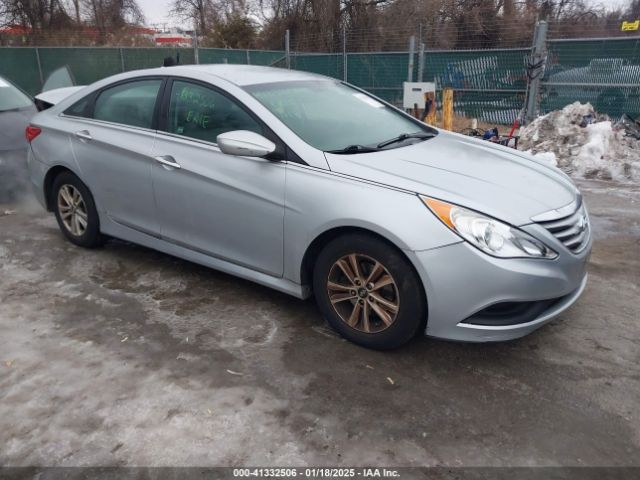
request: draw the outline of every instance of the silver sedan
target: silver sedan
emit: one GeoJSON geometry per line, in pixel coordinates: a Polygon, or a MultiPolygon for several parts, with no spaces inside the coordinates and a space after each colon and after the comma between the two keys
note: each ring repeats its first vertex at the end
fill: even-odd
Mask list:
{"type": "Polygon", "coordinates": [[[55,215],[66,239],[85,248],[99,246],[107,236],[124,239],[277,289],[302,299],[314,295],[321,313],[341,335],[365,347],[382,349],[399,347],[420,332],[436,337],[464,341],[494,341],[518,338],[536,329],[573,304],[586,286],[586,264],[591,248],[590,223],[581,195],[567,175],[523,153],[432,128],[368,93],[339,81],[311,74],[264,67],[205,65],[135,71],[107,78],[77,92],[35,117],[28,128],[30,177],[38,200],[55,215]]]}

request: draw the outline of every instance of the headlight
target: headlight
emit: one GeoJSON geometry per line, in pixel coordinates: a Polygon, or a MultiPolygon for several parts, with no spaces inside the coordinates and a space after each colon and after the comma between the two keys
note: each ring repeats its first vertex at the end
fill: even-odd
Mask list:
{"type": "Polygon", "coordinates": [[[419,196],[425,205],[448,227],[474,246],[486,253],[495,257],[506,258],[522,257],[529,258],[542,258],[551,259],[557,257],[557,253],[535,238],[523,231],[474,211],[424,196],[419,196]]]}

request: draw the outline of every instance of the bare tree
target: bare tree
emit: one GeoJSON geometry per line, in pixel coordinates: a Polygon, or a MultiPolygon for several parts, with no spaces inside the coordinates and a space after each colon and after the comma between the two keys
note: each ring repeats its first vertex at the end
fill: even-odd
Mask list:
{"type": "Polygon", "coordinates": [[[196,29],[203,34],[209,31],[210,26],[209,17],[216,12],[215,11],[213,0],[173,0],[170,9],[170,15],[186,21],[189,20],[193,22],[196,29]]]}
{"type": "Polygon", "coordinates": [[[333,51],[339,48],[341,31],[343,25],[351,30],[373,28],[377,25],[377,20],[383,7],[392,4],[393,0],[258,0],[258,4],[263,12],[264,26],[262,33],[262,37],[266,44],[275,48],[281,48],[281,40],[286,29],[290,30],[296,48],[303,49],[333,51]]]}
{"type": "Polygon", "coordinates": [[[0,14],[1,22],[6,25],[13,24],[29,27],[35,30],[39,30],[67,24],[70,19],[62,3],[58,0],[32,0],[28,1],[18,0],[0,0],[0,14]]]}
{"type": "Polygon", "coordinates": [[[71,0],[72,5],[74,10],[76,24],[79,25],[81,24],[80,2],[80,0],[71,0]]]}
{"type": "MultiPolygon", "coordinates": [[[[530,45],[535,21],[543,18],[551,23],[551,35],[569,37],[590,34],[604,36],[619,34],[621,19],[634,20],[640,16],[640,0],[627,0],[627,7],[617,9],[597,5],[593,0],[172,0],[170,12],[174,17],[193,23],[206,44],[228,47],[247,45],[278,49],[283,48],[284,31],[290,30],[293,49],[330,52],[341,50],[342,30],[346,28],[348,50],[394,50],[406,48],[408,36],[418,34],[428,48],[487,48],[530,45]]],[[[100,33],[100,42],[106,42],[108,32],[122,30],[128,24],[143,22],[142,12],[135,0],[0,0],[0,24],[15,24],[41,32],[54,32],[84,25],[94,25],[100,33]]]]}
{"type": "Polygon", "coordinates": [[[107,34],[121,29],[130,24],[140,24],[144,23],[144,17],[140,8],[135,0],[82,0],[86,9],[89,22],[97,28],[100,36],[99,43],[105,43],[107,34]]]}

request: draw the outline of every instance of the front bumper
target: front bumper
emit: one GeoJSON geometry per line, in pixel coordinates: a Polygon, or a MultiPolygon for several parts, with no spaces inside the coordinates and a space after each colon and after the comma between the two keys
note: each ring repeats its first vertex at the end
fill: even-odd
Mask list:
{"type": "Polygon", "coordinates": [[[581,254],[575,255],[564,249],[555,260],[533,259],[500,259],[484,254],[466,242],[462,242],[436,249],[408,253],[424,284],[428,305],[428,315],[426,335],[451,340],[474,342],[486,342],[512,340],[528,334],[554,318],[569,307],[579,298],[587,283],[586,265],[591,251],[591,241],[581,254]],[[503,322],[499,324],[473,323],[474,316],[492,306],[513,302],[540,302],[555,299],[533,317],[526,318],[521,323],[503,322]]]}

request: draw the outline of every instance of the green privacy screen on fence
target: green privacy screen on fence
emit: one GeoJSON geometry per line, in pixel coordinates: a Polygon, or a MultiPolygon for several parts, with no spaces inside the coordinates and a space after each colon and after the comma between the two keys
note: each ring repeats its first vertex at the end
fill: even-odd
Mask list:
{"type": "MultiPolygon", "coordinates": [[[[574,101],[591,102],[599,111],[616,117],[624,113],[640,116],[640,38],[625,39],[551,40],[547,43],[549,53],[540,102],[542,112],[560,108],[574,101]]],[[[422,80],[436,81],[438,88],[451,87],[455,89],[455,109],[457,113],[495,123],[511,123],[519,114],[524,104],[527,84],[527,66],[530,49],[497,49],[485,50],[426,51],[423,62],[415,55],[413,81],[419,78],[418,66],[423,64],[422,80]]],[[[68,66],[78,84],[88,84],[118,72],[161,66],[165,57],[179,55],[181,64],[191,64],[196,62],[194,49],[157,48],[57,47],[1,47],[0,52],[0,73],[32,95],[39,93],[44,79],[57,68],[68,66]]],[[[378,52],[374,53],[347,53],[346,58],[341,54],[292,53],[290,57],[291,68],[343,79],[395,104],[402,104],[402,83],[408,78],[409,56],[408,52],[378,52]]],[[[200,48],[198,52],[199,63],[247,64],[286,67],[286,57],[283,51],[237,50],[200,48]]]]}
{"type": "Polygon", "coordinates": [[[1,47],[0,52],[0,74],[18,85],[32,95],[39,93],[42,87],[42,80],[46,80],[53,71],[61,67],[68,66],[78,85],[86,85],[111,75],[130,70],[161,66],[165,57],[179,52],[181,63],[194,63],[193,49],[134,48],[76,47],[78,48],[46,47],[35,48],[21,47],[1,47]]]}
{"type": "MultiPolygon", "coordinates": [[[[42,87],[42,80],[55,70],[61,67],[68,66],[78,85],[89,84],[108,76],[127,71],[161,66],[166,56],[178,56],[181,64],[195,64],[194,50],[190,48],[135,48],[79,47],[75,48],[55,47],[30,48],[26,47],[1,47],[0,52],[0,74],[16,84],[32,95],[39,93],[42,87]]],[[[199,49],[200,63],[235,63],[261,65],[271,65],[283,57],[285,52],[273,51],[255,51],[219,49],[199,49]]]]}
{"type": "MultiPolygon", "coordinates": [[[[342,79],[343,77],[343,58],[342,54],[303,54],[297,53],[292,55],[291,60],[291,68],[298,70],[316,73],[342,79]]],[[[278,66],[284,66],[287,64],[278,64],[278,66]]]]}
{"type": "Polygon", "coordinates": [[[240,50],[222,49],[199,49],[199,60],[201,64],[214,63],[245,64],[267,66],[275,65],[280,60],[284,59],[285,53],[281,51],[240,50]]]}
{"type": "Polygon", "coordinates": [[[32,48],[20,48],[2,47],[0,50],[0,75],[14,83],[30,94],[34,94],[39,92],[42,85],[38,65],[36,49],[32,48]]]}

